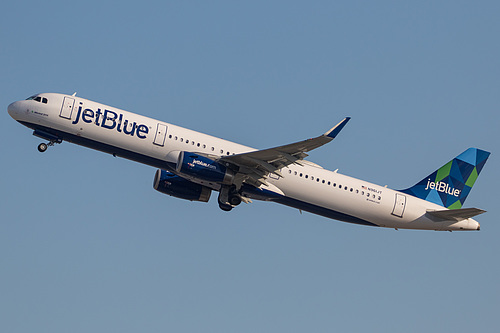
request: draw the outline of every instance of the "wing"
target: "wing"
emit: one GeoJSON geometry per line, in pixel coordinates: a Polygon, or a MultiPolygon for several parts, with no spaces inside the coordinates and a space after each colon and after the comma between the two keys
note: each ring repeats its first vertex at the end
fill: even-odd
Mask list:
{"type": "Polygon", "coordinates": [[[242,182],[246,182],[258,187],[263,184],[267,185],[265,180],[270,173],[280,177],[283,177],[279,170],[291,164],[297,164],[302,165],[302,160],[309,155],[306,153],[323,145],[333,140],[345,126],[351,117],[346,117],[340,122],[325,133],[317,137],[290,144],[272,148],[228,156],[221,157],[218,161],[226,165],[230,164],[236,167],[238,177],[235,185],[241,185],[242,182]]]}

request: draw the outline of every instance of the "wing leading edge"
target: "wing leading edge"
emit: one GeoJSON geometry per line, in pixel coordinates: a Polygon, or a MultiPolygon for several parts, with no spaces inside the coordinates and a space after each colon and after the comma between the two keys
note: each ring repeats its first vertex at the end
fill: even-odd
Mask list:
{"type": "Polygon", "coordinates": [[[279,170],[291,164],[295,164],[302,165],[301,160],[308,156],[307,152],[322,146],[331,141],[338,135],[350,119],[350,117],[346,117],[336,125],[325,133],[317,137],[277,147],[229,156],[225,156],[219,159],[219,162],[236,166],[238,170],[239,180],[236,185],[241,185],[242,182],[246,182],[258,187],[263,184],[268,185],[265,181],[269,174],[273,174],[279,177],[283,177],[279,170]]]}

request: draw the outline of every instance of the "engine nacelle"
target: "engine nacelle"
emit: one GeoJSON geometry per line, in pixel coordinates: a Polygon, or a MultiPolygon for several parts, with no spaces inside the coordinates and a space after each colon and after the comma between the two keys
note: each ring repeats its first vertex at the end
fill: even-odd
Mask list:
{"type": "Polygon", "coordinates": [[[207,157],[194,153],[183,151],[179,153],[176,167],[176,171],[185,175],[205,181],[228,185],[232,184],[234,177],[234,172],[223,165],[207,157]]]}
{"type": "Polygon", "coordinates": [[[153,186],[156,191],[179,198],[194,201],[208,202],[212,191],[210,188],[192,182],[165,170],[158,169],[155,175],[153,186]]]}

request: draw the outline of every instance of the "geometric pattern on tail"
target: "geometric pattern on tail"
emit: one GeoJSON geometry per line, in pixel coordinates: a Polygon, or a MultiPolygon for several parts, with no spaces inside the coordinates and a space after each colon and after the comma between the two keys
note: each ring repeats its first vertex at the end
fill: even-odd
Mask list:
{"type": "Polygon", "coordinates": [[[490,154],[489,152],[475,148],[470,148],[428,176],[412,187],[401,191],[425,200],[432,202],[450,209],[461,209],[466,199],[485,164],[490,154]]]}

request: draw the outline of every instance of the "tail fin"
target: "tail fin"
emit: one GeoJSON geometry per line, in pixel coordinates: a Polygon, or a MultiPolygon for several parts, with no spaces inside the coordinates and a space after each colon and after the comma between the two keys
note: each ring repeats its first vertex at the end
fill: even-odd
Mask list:
{"type": "Polygon", "coordinates": [[[443,206],[449,209],[461,209],[479,174],[484,166],[490,154],[491,153],[475,148],[470,148],[412,187],[401,191],[417,197],[443,206]]]}

